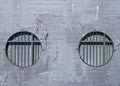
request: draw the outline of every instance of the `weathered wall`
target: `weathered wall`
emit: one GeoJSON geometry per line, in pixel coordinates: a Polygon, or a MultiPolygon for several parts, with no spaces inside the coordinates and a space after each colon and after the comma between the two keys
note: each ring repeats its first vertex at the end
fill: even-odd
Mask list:
{"type": "Polygon", "coordinates": [[[119,45],[120,41],[120,0],[0,0],[0,86],[120,86],[120,66],[119,68],[120,61],[119,52],[120,54],[120,49],[119,45]],[[26,30],[36,34],[41,41],[43,46],[44,50],[41,57],[37,63],[33,66],[24,69],[20,69],[11,64],[6,57],[5,52],[5,45],[8,38],[14,33],[22,30],[26,30]],[[98,68],[94,68],[84,64],[80,58],[77,50],[79,42],[82,36],[86,33],[95,29],[104,32],[110,36],[114,43],[115,50],[112,60],[106,65],[102,67],[98,68]],[[47,40],[45,40],[46,34],[48,34],[47,40]]]}

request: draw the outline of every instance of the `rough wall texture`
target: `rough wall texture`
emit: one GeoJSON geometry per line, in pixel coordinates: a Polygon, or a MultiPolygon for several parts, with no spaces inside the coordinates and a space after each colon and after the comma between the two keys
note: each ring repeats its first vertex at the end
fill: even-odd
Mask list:
{"type": "Polygon", "coordinates": [[[120,86],[120,66],[119,68],[120,61],[119,52],[120,54],[120,49],[119,45],[120,41],[120,0],[0,0],[0,86],[120,86]],[[29,31],[33,33],[38,36],[42,43],[43,47],[43,51],[42,55],[39,60],[35,65],[28,68],[22,69],[16,67],[10,63],[6,57],[5,52],[5,45],[7,40],[12,34],[22,30],[29,31]],[[80,58],[77,50],[79,42],[82,36],[86,33],[95,29],[104,32],[110,36],[114,43],[115,51],[112,60],[106,65],[102,67],[98,68],[94,68],[87,65],[82,62],[80,58]],[[46,37],[47,33],[49,35],[46,37]]]}

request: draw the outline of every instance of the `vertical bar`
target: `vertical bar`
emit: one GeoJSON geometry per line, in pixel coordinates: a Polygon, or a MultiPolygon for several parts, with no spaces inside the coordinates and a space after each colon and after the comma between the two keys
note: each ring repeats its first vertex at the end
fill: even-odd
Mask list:
{"type": "Polygon", "coordinates": [[[14,43],[12,43],[12,61],[14,64],[14,43]]]}
{"type": "Polygon", "coordinates": [[[29,44],[28,40],[29,35],[26,33],[26,41],[27,43],[28,42],[27,44],[26,42],[26,56],[25,55],[26,59],[26,63],[25,61],[26,65],[25,65],[27,68],[28,64],[29,53],[28,46],[29,48],[29,44]]]}
{"type": "MultiPolygon", "coordinates": [[[[93,65],[94,67],[94,47],[95,47],[93,43],[93,65]]],[[[94,43],[94,32],[93,34],[93,41],[94,43]]]]}
{"type": "Polygon", "coordinates": [[[14,62],[16,66],[16,44],[14,44],[14,62]]]}
{"type": "MultiPolygon", "coordinates": [[[[24,46],[24,68],[26,65],[26,50],[27,42],[24,46]]],[[[26,43],[26,32],[24,35],[24,40],[26,43]]]]}
{"type": "Polygon", "coordinates": [[[87,64],[87,57],[86,56],[87,52],[86,48],[87,50],[87,45],[85,43],[85,61],[87,64]]]}
{"type": "MultiPolygon", "coordinates": [[[[100,64],[100,45],[102,44],[99,44],[98,47],[98,54],[97,52],[98,56],[97,61],[97,66],[101,65],[100,64]]],[[[99,36],[98,35],[98,37],[99,37],[99,36]]]]}
{"type": "Polygon", "coordinates": [[[23,53],[22,58],[23,58],[22,62],[23,60],[22,64],[23,62],[23,67],[25,67],[25,33],[23,31],[22,38],[23,43],[22,45],[23,47],[22,48],[23,52],[22,50],[23,53]]]}
{"type": "Polygon", "coordinates": [[[10,47],[11,49],[10,53],[11,51],[11,57],[10,55],[11,60],[10,58],[11,62],[13,62],[13,44],[12,42],[10,47]]]}
{"type": "MultiPolygon", "coordinates": [[[[86,46],[86,61],[88,64],[88,43],[86,46]]],[[[88,42],[88,37],[87,40],[88,42]]]]}
{"type": "Polygon", "coordinates": [[[107,46],[108,51],[107,55],[108,53],[108,60],[109,58],[109,42],[107,46]]]}
{"type": "MultiPolygon", "coordinates": [[[[19,66],[21,66],[21,44],[19,44],[19,66]]],[[[21,41],[21,37],[20,35],[19,41],[21,41]]]]}
{"type": "Polygon", "coordinates": [[[111,50],[110,46],[110,42],[109,45],[109,60],[110,58],[110,48],[111,50]]]}
{"type": "MultiPolygon", "coordinates": [[[[16,65],[18,65],[18,45],[19,47],[18,41],[16,44],[16,57],[15,55],[16,61],[16,65]]],[[[16,36],[16,41],[18,40],[18,36],[16,36]]]]}
{"type": "MultiPolygon", "coordinates": [[[[103,45],[100,45],[100,55],[99,53],[100,56],[99,61],[99,65],[101,65],[101,55],[102,57],[101,52],[101,46],[103,45]]],[[[100,41],[101,43],[101,39],[102,39],[100,35],[100,41]]]]}
{"type": "MultiPolygon", "coordinates": [[[[30,61],[29,62],[30,57],[30,45],[28,45],[28,51],[27,49],[28,53],[28,56],[27,61],[29,67],[30,61]]],[[[30,36],[28,34],[28,42],[30,40],[30,36]]]]}
{"type": "Polygon", "coordinates": [[[103,38],[103,65],[105,62],[105,34],[102,35],[104,35],[103,38]]]}
{"type": "Polygon", "coordinates": [[[27,67],[28,63],[27,64],[28,52],[28,44],[29,46],[28,38],[28,34],[26,32],[25,39],[26,43],[25,50],[25,67],[27,67]]]}
{"type": "MultiPolygon", "coordinates": [[[[21,50],[22,52],[21,47],[21,43],[19,46],[19,54],[20,52],[19,57],[19,66],[21,66],[21,57],[22,53],[21,50]]],[[[20,42],[21,40],[21,34],[19,40],[20,42]]]]}
{"type": "Polygon", "coordinates": [[[108,52],[108,44],[106,44],[106,48],[107,46],[106,51],[106,61],[110,60],[109,59],[108,52]]]}
{"type": "Polygon", "coordinates": [[[12,63],[14,63],[14,43],[12,41],[11,48],[11,55],[12,63]]]}
{"type": "MultiPolygon", "coordinates": [[[[23,68],[23,45],[21,44],[21,65],[23,68]]],[[[22,38],[23,34],[21,34],[21,42],[23,41],[23,36],[22,38]]]]}
{"type": "Polygon", "coordinates": [[[29,54],[29,65],[32,65],[33,62],[32,58],[33,54],[32,50],[33,46],[33,42],[32,41],[33,39],[33,35],[31,33],[29,39],[31,44],[28,46],[30,47],[29,54]]]}
{"type": "MultiPolygon", "coordinates": [[[[31,54],[32,58],[31,61],[32,59],[32,66],[34,63],[34,46],[33,42],[31,42],[31,47],[32,51],[31,49],[32,53],[31,51],[32,56],[31,54]]],[[[32,41],[34,40],[34,37],[32,33],[32,41]]]]}
{"type": "Polygon", "coordinates": [[[86,44],[84,44],[85,49],[84,50],[84,60],[86,63],[86,44]]]}
{"type": "Polygon", "coordinates": [[[9,58],[11,61],[12,63],[12,43],[10,43],[10,57],[9,58]]]}
{"type": "Polygon", "coordinates": [[[107,47],[108,43],[107,45],[106,35],[105,37],[105,63],[106,63],[108,59],[107,52],[108,54],[107,50],[108,52],[107,48],[108,49],[107,47]]]}
{"type": "MultiPolygon", "coordinates": [[[[18,42],[17,51],[17,65],[19,66],[20,65],[19,60],[19,46],[20,46],[18,42]]],[[[19,33],[18,36],[17,41],[19,41],[19,33]]]]}
{"type": "Polygon", "coordinates": [[[36,62],[37,52],[37,42],[34,46],[34,64],[36,62]]]}
{"type": "MultiPolygon", "coordinates": [[[[90,65],[92,63],[91,60],[91,43],[90,46],[90,65]]],[[[91,35],[90,37],[90,43],[91,41],[91,35]]]]}
{"type": "MultiPolygon", "coordinates": [[[[98,55],[97,50],[99,45],[96,44],[96,67],[98,63],[97,61],[98,55]]],[[[96,34],[96,43],[98,39],[97,36],[97,32],[96,34]]]]}
{"type": "Polygon", "coordinates": [[[36,61],[36,43],[34,43],[34,64],[36,61]]]}

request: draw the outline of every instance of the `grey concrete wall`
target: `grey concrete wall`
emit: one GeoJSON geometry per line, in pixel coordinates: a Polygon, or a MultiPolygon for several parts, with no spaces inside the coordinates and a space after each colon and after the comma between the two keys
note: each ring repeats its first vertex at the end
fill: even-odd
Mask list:
{"type": "Polygon", "coordinates": [[[120,86],[120,56],[119,58],[120,49],[119,45],[120,41],[120,0],[0,0],[0,86],[120,86]],[[38,62],[34,65],[28,68],[22,69],[16,67],[10,63],[6,57],[5,52],[5,45],[7,40],[12,34],[22,30],[29,31],[33,33],[38,36],[38,37],[42,43],[44,51],[43,51],[41,56],[38,62]],[[84,64],[80,58],[77,50],[79,42],[83,35],[90,31],[93,31],[94,29],[104,32],[110,36],[114,43],[115,50],[112,60],[107,64],[99,68],[94,68],[84,64]],[[45,39],[46,34],[49,34],[46,41],[45,39]]]}

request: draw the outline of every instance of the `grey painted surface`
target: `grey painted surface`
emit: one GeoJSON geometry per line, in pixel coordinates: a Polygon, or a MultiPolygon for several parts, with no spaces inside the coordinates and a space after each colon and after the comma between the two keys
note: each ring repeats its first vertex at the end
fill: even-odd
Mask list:
{"type": "Polygon", "coordinates": [[[118,46],[120,42],[120,0],[0,0],[0,86],[120,86],[120,66],[119,68],[120,60],[119,54],[120,52],[120,47],[118,46]],[[24,69],[20,69],[11,64],[6,57],[4,49],[7,39],[14,33],[22,30],[26,30],[31,32],[38,36],[42,43],[44,50],[38,62],[34,66],[24,69]],[[110,36],[114,43],[115,49],[116,50],[111,61],[106,65],[102,67],[98,68],[94,68],[87,65],[82,62],[80,58],[77,50],[79,42],[82,36],[86,33],[95,29],[104,32],[110,36]],[[47,33],[49,34],[46,41],[45,38],[47,33]]]}

